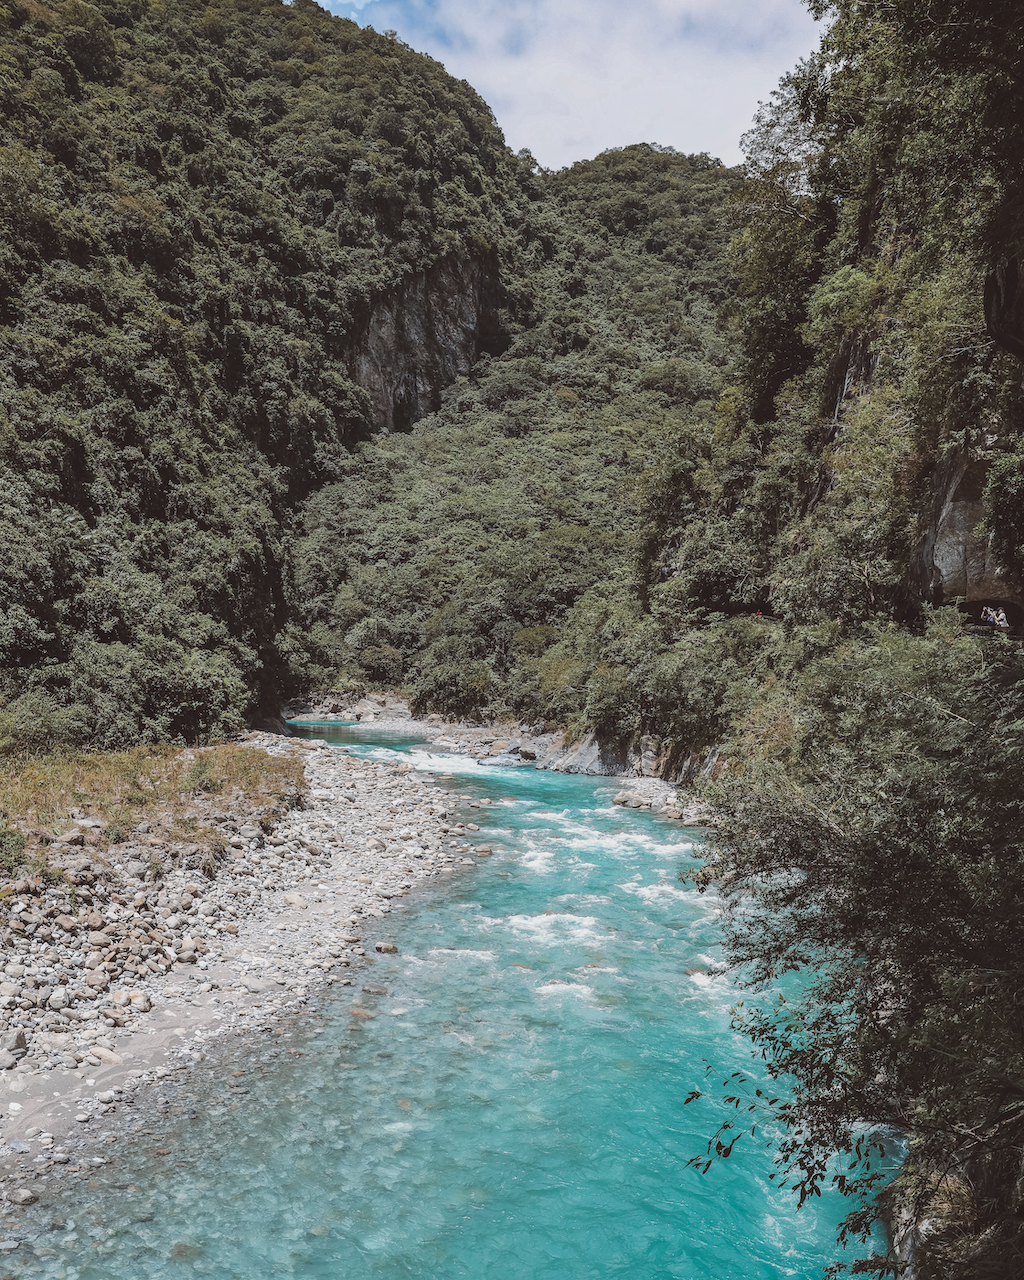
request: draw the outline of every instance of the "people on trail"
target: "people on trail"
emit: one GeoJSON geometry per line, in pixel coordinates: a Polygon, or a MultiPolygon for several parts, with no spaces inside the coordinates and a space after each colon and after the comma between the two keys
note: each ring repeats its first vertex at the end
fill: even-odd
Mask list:
{"type": "Polygon", "coordinates": [[[982,624],[987,624],[1006,631],[1010,631],[1010,625],[1003,607],[994,608],[990,606],[983,606],[981,613],[981,620],[982,624]]]}

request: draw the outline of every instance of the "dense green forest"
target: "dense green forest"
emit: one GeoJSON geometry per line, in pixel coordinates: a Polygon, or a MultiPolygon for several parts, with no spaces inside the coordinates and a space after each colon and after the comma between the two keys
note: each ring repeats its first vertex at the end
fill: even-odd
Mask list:
{"type": "Polygon", "coordinates": [[[0,452],[4,524],[0,582],[0,689],[11,725],[48,723],[53,734],[77,731],[109,746],[145,737],[192,737],[234,729],[289,684],[276,636],[288,624],[284,566],[291,513],[310,493],[345,474],[350,446],[373,429],[371,398],[351,375],[351,350],[379,297],[441,261],[494,261],[514,239],[527,202],[520,166],[507,151],[489,109],[470,88],[398,42],[331,16],[310,2],[148,5],[144,0],[26,2],[0,7],[0,452]]]}
{"type": "Polygon", "coordinates": [[[416,707],[458,715],[511,714],[604,724],[631,695],[619,671],[621,645],[638,652],[665,644],[664,628],[637,635],[647,597],[644,580],[657,537],[647,516],[662,487],[702,466],[708,450],[706,424],[725,385],[735,344],[719,317],[736,290],[726,253],[733,225],[729,206],[739,175],[712,161],[646,145],[628,147],[534,180],[532,206],[515,262],[524,299],[501,356],[483,359],[445,392],[443,406],[405,435],[377,439],[354,450],[346,479],[313,495],[302,509],[303,534],[295,543],[293,664],[304,658],[313,683],[381,683],[408,687],[416,707]]]}
{"type": "MultiPolygon", "coordinates": [[[[810,6],[826,21],[820,48],[786,78],[752,124],[742,171],[648,143],[621,148],[553,174],[509,150],[481,98],[398,40],[331,16],[309,1],[13,1],[1,7],[0,128],[0,751],[216,737],[317,688],[403,688],[419,711],[548,722],[625,741],[653,734],[669,762],[715,750],[720,764],[706,791],[720,818],[701,878],[725,897],[731,954],[757,992],[800,973],[802,999],[748,1002],[736,1015],[773,1071],[797,1086],[774,1114],[785,1130],[780,1172],[806,1197],[834,1178],[854,1199],[853,1232],[878,1212],[878,1145],[899,1132],[911,1142],[903,1175],[882,1201],[899,1221],[929,1223],[917,1242],[918,1276],[981,1280],[1024,1273],[1024,788],[1024,654],[1016,637],[974,626],[985,601],[1024,619],[1024,273],[1024,22],[1010,0],[850,0],[810,6]],[[465,312],[461,339],[432,329],[419,352],[394,346],[395,384],[417,383],[385,432],[365,352],[382,348],[382,315],[465,312]]],[[[763,1106],[729,1081],[739,1111],[722,1149],[763,1106]]]]}

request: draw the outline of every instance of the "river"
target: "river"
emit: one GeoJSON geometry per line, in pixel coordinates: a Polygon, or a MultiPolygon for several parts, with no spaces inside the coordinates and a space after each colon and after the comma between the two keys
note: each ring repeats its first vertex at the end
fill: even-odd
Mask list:
{"type": "Polygon", "coordinates": [[[832,1196],[797,1211],[795,1198],[770,1183],[771,1160],[760,1139],[741,1139],[732,1156],[702,1177],[685,1163],[702,1148],[720,1115],[708,1104],[682,1105],[711,1062],[720,1083],[730,1071],[755,1068],[748,1044],[728,1026],[735,988],[721,972],[716,904],[679,879],[699,856],[698,832],[652,814],[613,806],[614,780],[480,766],[468,758],[432,756],[420,741],[363,729],[311,730],[348,744],[354,754],[403,758],[415,766],[456,775],[443,785],[497,802],[480,811],[481,836],[499,848],[487,862],[407,900],[388,920],[400,954],[380,957],[356,976],[387,991],[361,996],[373,1019],[351,1019],[352,990],[330,997],[296,1026],[289,1043],[246,1058],[240,1078],[221,1074],[167,1087],[162,1129],[173,1158],[121,1144],[118,1160],[64,1197],[48,1228],[0,1262],[8,1274],[78,1280],[170,1280],[188,1275],[244,1280],[281,1276],[329,1280],[494,1278],[498,1280],[734,1280],[815,1279],[839,1253],[834,1234],[845,1204],[832,1196]]]}

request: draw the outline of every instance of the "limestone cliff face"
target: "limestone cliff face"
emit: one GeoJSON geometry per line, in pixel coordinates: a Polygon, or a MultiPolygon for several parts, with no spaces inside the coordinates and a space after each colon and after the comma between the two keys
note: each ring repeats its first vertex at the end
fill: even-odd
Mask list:
{"type": "Polygon", "coordinates": [[[444,259],[426,271],[411,275],[405,282],[376,301],[363,334],[351,352],[349,362],[352,377],[370,394],[374,409],[374,426],[381,432],[407,431],[416,421],[439,407],[441,390],[469,370],[482,351],[498,352],[503,348],[497,317],[497,273],[493,264],[480,259],[468,260],[444,259]]]}
{"type": "Polygon", "coordinates": [[[914,594],[922,600],[937,605],[961,598],[967,602],[997,601],[1024,607],[1024,591],[1018,575],[1012,567],[1002,563],[993,555],[988,538],[977,530],[984,515],[982,497],[988,465],[987,461],[959,452],[944,464],[935,477],[933,506],[910,565],[909,584],[914,594]]]}
{"type": "Polygon", "coordinates": [[[536,765],[553,771],[601,776],[652,777],[683,785],[693,783],[700,777],[715,776],[719,770],[719,752],[717,748],[695,752],[680,746],[669,747],[652,734],[643,734],[631,739],[614,739],[592,731],[574,743],[557,739],[536,765]]]}

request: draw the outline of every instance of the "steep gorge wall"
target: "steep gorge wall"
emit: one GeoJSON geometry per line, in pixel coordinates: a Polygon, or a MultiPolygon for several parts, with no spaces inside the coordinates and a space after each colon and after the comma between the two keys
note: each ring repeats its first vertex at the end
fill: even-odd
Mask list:
{"type": "Polygon", "coordinates": [[[652,734],[642,734],[632,738],[617,738],[592,731],[575,741],[568,741],[564,736],[554,742],[545,754],[538,759],[538,766],[560,772],[601,776],[650,777],[681,785],[687,785],[716,774],[720,753],[717,747],[695,750],[681,744],[668,745],[652,734]]]}
{"type": "Polygon", "coordinates": [[[374,427],[381,432],[403,431],[440,406],[441,391],[459,376],[467,374],[481,352],[498,353],[503,345],[497,312],[498,271],[496,262],[483,259],[460,260],[447,257],[423,272],[414,273],[401,285],[378,299],[349,359],[352,378],[369,393],[372,402],[374,427]]]}
{"type": "Polygon", "coordinates": [[[960,449],[939,467],[934,477],[932,509],[924,521],[909,567],[908,585],[914,596],[924,602],[939,606],[960,599],[968,603],[999,601],[1024,609],[1024,590],[1018,569],[1001,561],[993,551],[990,538],[981,526],[984,517],[983,494],[989,463],[960,449]]]}

